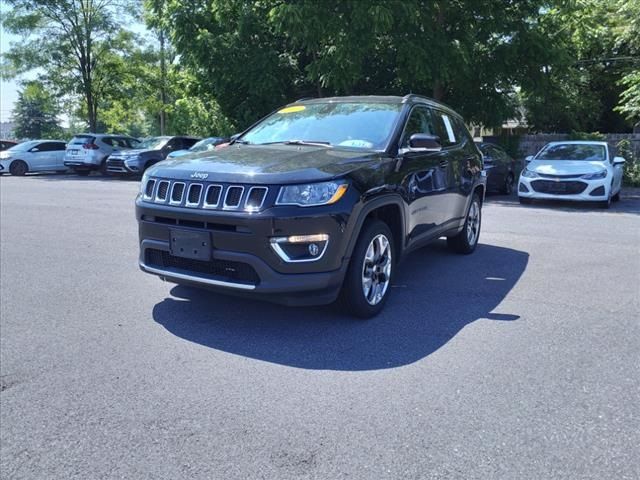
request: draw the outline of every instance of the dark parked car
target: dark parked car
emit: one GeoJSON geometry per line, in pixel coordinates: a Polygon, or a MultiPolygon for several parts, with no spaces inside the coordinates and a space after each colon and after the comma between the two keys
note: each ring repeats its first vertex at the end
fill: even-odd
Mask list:
{"type": "Polygon", "coordinates": [[[274,112],[234,139],[226,148],[164,161],[146,171],[136,203],[136,214],[139,224],[141,269],[172,282],[208,288],[293,305],[327,304],[339,298],[342,305],[356,316],[369,317],[379,312],[388,298],[398,260],[411,251],[443,236],[454,251],[466,254],[473,252],[478,242],[486,182],[481,155],[459,115],[440,103],[413,94],[403,97],[341,97],[299,101],[274,112]]]}
{"type": "Polygon", "coordinates": [[[8,149],[18,144],[15,142],[7,140],[0,140],[0,151],[3,151],[8,149]]]}
{"type": "Polygon", "coordinates": [[[142,174],[146,169],[158,162],[165,159],[171,152],[181,150],[188,149],[201,139],[197,137],[183,136],[160,136],[145,139],[132,150],[117,151],[111,154],[107,160],[107,173],[117,175],[125,175],[134,176],[142,174]]]}
{"type": "Polygon", "coordinates": [[[500,147],[494,144],[488,143],[479,143],[478,147],[482,153],[484,158],[484,167],[487,174],[487,189],[491,191],[497,191],[504,194],[510,195],[513,191],[515,180],[518,174],[517,170],[516,161],[512,158],[500,147]]]}
{"type": "Polygon", "coordinates": [[[188,149],[178,150],[172,151],[166,158],[175,158],[184,155],[195,153],[203,152],[209,150],[213,150],[217,146],[229,141],[229,139],[224,137],[207,137],[200,140],[194,144],[188,149]]]}

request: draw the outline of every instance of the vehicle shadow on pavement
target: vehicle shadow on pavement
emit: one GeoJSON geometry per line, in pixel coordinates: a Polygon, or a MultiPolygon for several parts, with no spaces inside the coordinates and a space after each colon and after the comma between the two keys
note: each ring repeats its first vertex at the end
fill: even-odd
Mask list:
{"type": "Polygon", "coordinates": [[[516,313],[493,313],[517,282],[526,268],[529,255],[524,252],[480,243],[474,255],[464,256],[449,253],[444,242],[438,242],[412,254],[400,265],[389,300],[381,314],[371,320],[360,320],[341,313],[336,306],[300,308],[292,308],[261,302],[224,296],[199,289],[177,286],[171,290],[172,297],[164,299],[153,308],[153,318],[170,332],[189,341],[234,354],[298,368],[355,371],[392,368],[412,363],[424,358],[443,346],[468,324],[479,319],[510,321],[520,318],[516,313]]]}

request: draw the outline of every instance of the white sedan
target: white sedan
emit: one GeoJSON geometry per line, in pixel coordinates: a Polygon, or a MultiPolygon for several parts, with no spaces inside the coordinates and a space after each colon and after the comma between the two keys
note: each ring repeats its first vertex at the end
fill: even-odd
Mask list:
{"type": "Polygon", "coordinates": [[[546,144],[535,156],[526,157],[527,164],[519,176],[518,193],[520,203],[528,203],[534,199],[546,199],[595,202],[607,209],[612,202],[619,199],[622,183],[624,158],[613,156],[610,148],[606,142],[584,141],[565,141],[546,144]]]}
{"type": "Polygon", "coordinates": [[[20,143],[4,151],[0,152],[0,173],[10,173],[16,176],[22,176],[29,172],[52,171],[58,171],[63,172],[68,169],[64,164],[64,159],[66,144],[64,141],[52,140],[34,140],[20,143]]]}

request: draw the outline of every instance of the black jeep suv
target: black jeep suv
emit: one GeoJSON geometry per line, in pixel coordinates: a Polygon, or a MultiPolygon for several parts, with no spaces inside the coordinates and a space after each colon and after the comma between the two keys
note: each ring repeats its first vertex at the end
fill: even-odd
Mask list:
{"type": "Polygon", "coordinates": [[[298,101],[274,112],[245,131],[224,148],[160,162],[145,172],[136,204],[136,214],[139,224],[141,269],[172,282],[240,294],[291,305],[327,304],[339,299],[356,316],[369,317],[379,312],[386,300],[398,260],[409,251],[445,235],[451,248],[460,253],[473,253],[478,241],[486,182],[480,154],[460,116],[446,106],[420,96],[410,95],[403,97],[341,97],[298,101]]]}

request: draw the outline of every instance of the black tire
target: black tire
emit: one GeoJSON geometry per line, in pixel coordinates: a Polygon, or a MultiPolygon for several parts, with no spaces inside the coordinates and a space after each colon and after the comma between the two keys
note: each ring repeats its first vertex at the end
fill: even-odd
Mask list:
{"type": "Polygon", "coordinates": [[[9,170],[12,176],[24,176],[29,171],[28,166],[25,161],[19,160],[14,160],[10,165],[9,170]]]}
{"type": "Polygon", "coordinates": [[[614,195],[613,194],[612,201],[614,202],[618,202],[620,199],[620,192],[619,192],[614,195]]]}
{"type": "Polygon", "coordinates": [[[456,235],[451,237],[447,237],[447,243],[450,249],[461,254],[469,254],[473,252],[478,244],[481,228],[482,212],[480,198],[477,193],[474,193],[467,211],[464,225],[461,231],[456,235]]]}
{"type": "Polygon", "coordinates": [[[530,198],[520,197],[519,198],[519,203],[525,205],[527,205],[532,203],[532,201],[530,198]]]}
{"type": "Polygon", "coordinates": [[[99,172],[102,176],[106,176],[108,175],[107,166],[107,158],[106,158],[104,159],[103,159],[99,167],[99,172]]]}
{"type": "Polygon", "coordinates": [[[75,173],[80,176],[87,176],[90,174],[90,170],[86,169],[81,169],[79,170],[74,170],[74,174],[75,173]]]}
{"type": "Polygon", "coordinates": [[[513,173],[509,173],[506,177],[503,185],[500,190],[501,193],[507,195],[511,195],[513,192],[514,183],[515,179],[513,173]]]}
{"type": "Polygon", "coordinates": [[[609,209],[611,206],[612,201],[612,197],[610,196],[607,201],[596,202],[596,204],[599,208],[604,209],[609,209]]]}
{"type": "MultiPolygon", "coordinates": [[[[392,233],[387,224],[379,220],[372,220],[365,224],[357,240],[338,300],[340,306],[352,315],[365,319],[375,316],[382,310],[387,300],[395,271],[396,259],[396,252],[392,233]],[[368,300],[365,294],[365,285],[364,281],[365,271],[374,274],[375,268],[370,269],[365,267],[371,264],[366,257],[371,244],[381,236],[385,237],[388,243],[390,255],[387,259],[390,266],[388,276],[380,272],[374,275],[383,275],[382,282],[386,282],[386,286],[382,286],[381,296],[378,300],[376,294],[372,295],[374,303],[368,300]]],[[[370,288],[370,293],[374,293],[375,283],[370,288]]],[[[381,254],[380,259],[384,260],[385,256],[381,254]]]]}

